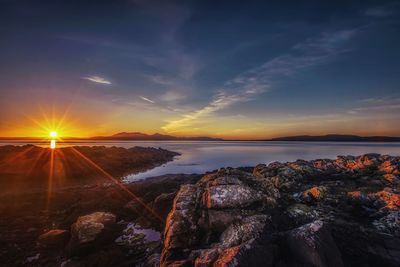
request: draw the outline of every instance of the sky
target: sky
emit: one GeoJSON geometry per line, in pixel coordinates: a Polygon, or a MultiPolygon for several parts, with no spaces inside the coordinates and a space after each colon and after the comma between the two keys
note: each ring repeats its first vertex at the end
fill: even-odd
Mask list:
{"type": "Polygon", "coordinates": [[[400,136],[400,1],[392,1],[156,1],[146,0],[74,1],[0,0],[0,136],[40,136],[51,130],[56,130],[63,136],[83,136],[108,135],[123,131],[170,134],[180,136],[208,136],[232,139],[256,139],[291,135],[344,134],[400,136]]]}

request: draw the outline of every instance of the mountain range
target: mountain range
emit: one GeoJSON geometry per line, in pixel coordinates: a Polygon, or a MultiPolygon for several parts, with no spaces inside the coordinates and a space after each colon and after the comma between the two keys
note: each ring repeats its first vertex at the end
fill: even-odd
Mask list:
{"type": "Polygon", "coordinates": [[[400,142],[400,137],[378,136],[370,136],[366,137],[354,135],[327,134],[329,135],[312,136],[310,135],[291,136],[274,138],[266,140],[264,141],[320,141],[341,142],[400,142]]]}

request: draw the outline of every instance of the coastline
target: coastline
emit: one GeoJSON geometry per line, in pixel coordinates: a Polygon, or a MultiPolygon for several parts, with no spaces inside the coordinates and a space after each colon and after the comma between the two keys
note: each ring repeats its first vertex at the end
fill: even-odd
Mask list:
{"type": "MultiPolygon", "coordinates": [[[[400,183],[400,157],[367,154],[359,157],[340,156],[336,159],[304,160],[282,163],[260,164],[254,167],[224,168],[200,174],[169,174],[124,184],[115,184],[106,180],[56,188],[52,193],[28,187],[14,195],[0,195],[0,212],[2,218],[8,218],[0,223],[1,245],[0,257],[5,264],[19,266],[29,264],[49,266],[59,265],[68,266],[93,265],[99,266],[122,265],[132,265],[151,266],[160,262],[164,266],[173,265],[176,259],[187,264],[208,259],[207,265],[220,260],[241,262],[250,260],[245,255],[257,260],[256,255],[267,252],[274,262],[282,260],[280,251],[284,249],[289,253],[285,260],[309,263],[310,258],[299,258],[295,251],[287,248],[291,243],[292,234],[298,233],[307,239],[298,241],[305,254],[320,257],[321,250],[313,251],[305,245],[310,240],[322,238],[334,255],[336,263],[351,262],[358,262],[346,244],[350,244],[366,257],[370,256],[364,244],[388,242],[397,242],[400,226],[392,226],[391,216],[397,213],[400,207],[400,195],[397,188],[400,183]],[[365,240],[360,244],[357,240],[367,233],[353,229],[366,229],[372,241],[365,240]],[[149,231],[161,238],[148,240],[146,235],[149,231]],[[314,232],[316,236],[310,235],[309,228],[324,230],[314,232]],[[356,233],[357,239],[347,235],[352,231],[356,233]],[[235,239],[236,233],[243,237],[239,240],[235,239]],[[271,234],[279,239],[269,240],[271,234]],[[96,228],[99,224],[103,225],[100,231],[96,228]],[[206,233],[202,240],[200,233],[206,233]],[[262,244],[262,252],[257,244],[262,244]],[[341,223],[347,219],[349,224],[341,223]],[[276,247],[272,251],[269,246],[276,247]]],[[[374,255],[376,262],[383,261],[389,266],[399,263],[400,259],[395,257],[387,258],[382,254],[374,255]]],[[[139,148],[138,153],[155,152],[163,154],[166,150],[139,148]]],[[[116,164],[106,158],[100,153],[102,159],[109,164],[116,164]]],[[[81,176],[85,175],[79,167],[78,162],[74,161],[81,176]]],[[[378,249],[390,249],[397,253],[396,247],[384,247],[378,249]]],[[[84,148],[97,152],[98,147],[88,147],[84,148]]],[[[103,153],[109,149],[99,148],[103,153]]],[[[169,157],[177,154],[166,153],[169,157]]]]}

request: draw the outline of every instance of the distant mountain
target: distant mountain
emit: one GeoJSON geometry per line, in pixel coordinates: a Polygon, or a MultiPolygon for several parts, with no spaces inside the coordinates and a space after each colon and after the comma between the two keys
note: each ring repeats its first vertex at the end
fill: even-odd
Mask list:
{"type": "Polygon", "coordinates": [[[180,137],[168,135],[165,135],[157,133],[150,135],[138,132],[122,132],[109,136],[98,136],[89,138],[89,139],[98,140],[155,140],[166,141],[170,140],[183,141],[181,140],[188,141],[222,141],[224,140],[220,138],[202,137],[180,137]]]}
{"type": "Polygon", "coordinates": [[[329,135],[313,136],[307,135],[295,136],[281,137],[269,139],[268,141],[317,141],[348,142],[400,142],[400,137],[377,136],[371,136],[365,137],[354,135],[327,134],[329,135]]]}

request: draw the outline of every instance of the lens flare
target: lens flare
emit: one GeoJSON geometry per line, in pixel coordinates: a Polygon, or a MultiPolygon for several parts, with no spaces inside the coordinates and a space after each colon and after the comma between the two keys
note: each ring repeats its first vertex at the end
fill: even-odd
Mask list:
{"type": "Polygon", "coordinates": [[[55,136],[56,138],[57,134],[55,131],[51,131],[50,133],[50,137],[54,138],[55,136]]]}

